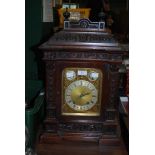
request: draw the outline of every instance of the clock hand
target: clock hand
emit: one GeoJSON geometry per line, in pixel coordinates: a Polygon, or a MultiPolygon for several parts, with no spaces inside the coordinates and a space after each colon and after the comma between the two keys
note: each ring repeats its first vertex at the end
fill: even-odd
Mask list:
{"type": "Polygon", "coordinates": [[[85,96],[90,94],[90,92],[86,92],[88,93],[82,94],[85,96]]]}
{"type": "Polygon", "coordinates": [[[82,94],[79,96],[81,98],[85,96],[90,94],[90,92],[88,92],[84,94],[80,93],[82,94]]]}

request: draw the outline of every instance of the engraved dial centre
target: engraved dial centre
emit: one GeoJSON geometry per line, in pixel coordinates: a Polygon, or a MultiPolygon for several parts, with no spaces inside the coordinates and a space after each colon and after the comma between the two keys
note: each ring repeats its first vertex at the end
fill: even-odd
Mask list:
{"type": "Polygon", "coordinates": [[[88,81],[84,80],[78,80],[73,82],[67,87],[67,88],[65,92],[65,100],[68,106],[72,109],[78,111],[85,111],[91,109],[96,103],[98,98],[98,94],[96,89],[94,85],[88,81]]]}
{"type": "Polygon", "coordinates": [[[92,98],[92,94],[91,90],[86,87],[82,86],[78,86],[80,87],[76,87],[76,88],[72,90],[71,94],[71,98],[74,103],[75,101],[75,104],[80,105],[80,106],[85,104],[89,103],[89,102],[92,98]]]}

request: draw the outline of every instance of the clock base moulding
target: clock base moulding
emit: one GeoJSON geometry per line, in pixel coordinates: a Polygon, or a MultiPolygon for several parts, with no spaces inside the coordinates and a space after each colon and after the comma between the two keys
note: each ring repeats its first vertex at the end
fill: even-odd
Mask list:
{"type": "Polygon", "coordinates": [[[119,145],[121,144],[120,131],[120,127],[118,123],[118,121],[100,122],[96,123],[89,122],[85,123],[79,123],[81,122],[76,123],[70,122],[61,123],[57,121],[57,120],[53,118],[54,119],[49,119],[45,120],[45,124],[43,133],[40,136],[40,143],[57,143],[76,142],[91,142],[96,143],[102,145],[115,145],[113,146],[119,145]]]}
{"type": "Polygon", "coordinates": [[[62,135],[57,133],[43,133],[40,137],[40,143],[57,144],[57,143],[61,144],[69,142],[78,142],[95,143],[101,145],[108,145],[117,146],[121,145],[121,138],[116,136],[102,135],[102,133],[96,133],[92,134],[94,133],[89,134],[85,133],[66,133],[62,135]]]}

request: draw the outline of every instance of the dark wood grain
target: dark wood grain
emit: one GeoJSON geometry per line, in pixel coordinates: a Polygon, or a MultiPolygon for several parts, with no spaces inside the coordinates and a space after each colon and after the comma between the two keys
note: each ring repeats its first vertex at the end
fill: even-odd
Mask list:
{"type": "Polygon", "coordinates": [[[109,146],[105,146],[92,143],[86,143],[82,142],[70,143],[69,142],[64,144],[63,143],[59,144],[38,144],[36,150],[38,155],[64,155],[62,154],[71,155],[128,155],[128,153],[123,145],[115,147],[109,146]]]}

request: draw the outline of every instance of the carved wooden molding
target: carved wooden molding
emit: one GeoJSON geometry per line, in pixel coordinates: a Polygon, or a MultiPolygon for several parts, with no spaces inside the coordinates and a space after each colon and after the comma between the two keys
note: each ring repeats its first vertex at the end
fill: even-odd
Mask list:
{"type": "Polygon", "coordinates": [[[57,131],[63,135],[63,133],[68,132],[73,132],[78,133],[85,132],[98,133],[102,133],[104,135],[117,135],[118,125],[104,125],[104,123],[58,123],[60,124],[54,123],[50,124],[46,123],[45,126],[46,131],[53,132],[57,132],[57,131]]]}
{"type": "Polygon", "coordinates": [[[111,108],[115,108],[117,103],[119,102],[117,102],[118,96],[118,90],[119,86],[118,88],[119,82],[119,70],[120,64],[109,64],[108,79],[109,77],[109,102],[108,107],[111,108]]]}
{"type": "Polygon", "coordinates": [[[54,77],[56,76],[54,76],[55,70],[55,63],[51,61],[47,61],[46,64],[46,81],[47,79],[46,83],[47,81],[46,88],[46,98],[48,105],[53,106],[52,104],[56,103],[55,102],[55,90],[54,92],[55,88],[53,87],[55,87],[54,83],[55,81],[54,77]]]}
{"type": "Polygon", "coordinates": [[[122,55],[120,54],[110,54],[106,53],[94,52],[44,52],[44,58],[42,59],[47,60],[57,60],[61,59],[66,60],[94,60],[109,61],[122,61],[122,55]]]}
{"type": "Polygon", "coordinates": [[[114,110],[106,110],[104,113],[105,122],[106,121],[115,121],[116,117],[116,111],[114,110]]]}
{"type": "Polygon", "coordinates": [[[57,33],[48,41],[48,45],[55,43],[56,44],[62,42],[68,42],[68,45],[71,41],[71,43],[74,42],[74,43],[78,42],[95,43],[116,43],[114,44],[118,43],[113,36],[113,35],[108,34],[104,33],[93,32],[91,33],[85,32],[87,33],[81,33],[75,32],[75,33],[67,31],[62,31],[58,33],[57,33]]]}

